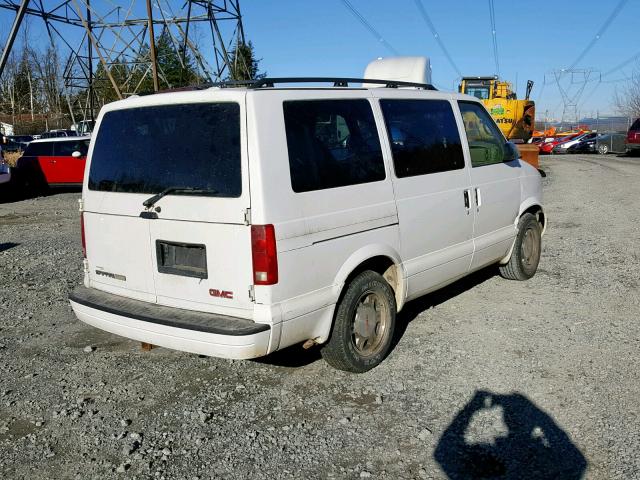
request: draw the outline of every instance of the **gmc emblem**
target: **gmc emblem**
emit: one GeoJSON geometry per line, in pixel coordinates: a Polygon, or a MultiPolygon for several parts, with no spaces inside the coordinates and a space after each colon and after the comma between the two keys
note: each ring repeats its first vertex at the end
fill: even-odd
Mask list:
{"type": "Polygon", "coordinates": [[[227,299],[233,299],[233,293],[234,292],[215,289],[209,289],[209,294],[214,297],[222,298],[227,299]]]}

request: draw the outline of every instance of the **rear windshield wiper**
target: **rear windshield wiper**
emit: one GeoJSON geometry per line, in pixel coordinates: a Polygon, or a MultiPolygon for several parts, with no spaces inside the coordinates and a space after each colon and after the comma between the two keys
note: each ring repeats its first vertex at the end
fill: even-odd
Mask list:
{"type": "Polygon", "coordinates": [[[190,187],[169,187],[159,193],[154,195],[148,199],[143,202],[143,206],[147,208],[151,207],[163,197],[169,194],[174,193],[187,193],[199,195],[215,195],[219,192],[214,189],[201,189],[190,187]]]}

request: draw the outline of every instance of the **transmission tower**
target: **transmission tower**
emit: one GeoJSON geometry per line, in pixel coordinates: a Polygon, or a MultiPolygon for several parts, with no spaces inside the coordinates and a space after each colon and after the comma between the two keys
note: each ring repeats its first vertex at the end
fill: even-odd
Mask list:
{"type": "Polygon", "coordinates": [[[180,2],[164,0],[0,0],[0,9],[15,11],[14,21],[0,58],[0,72],[1,76],[24,17],[35,17],[42,21],[52,44],[57,44],[65,54],[63,77],[67,100],[80,91],[88,93],[82,109],[84,117],[93,119],[95,106],[96,69],[101,65],[119,99],[136,93],[145,79],[152,77],[155,91],[162,84],[168,88],[172,87],[157,62],[154,35],[164,31],[170,39],[172,49],[177,53],[183,68],[188,54],[193,59],[199,76],[211,82],[221,80],[231,69],[229,53],[236,43],[245,42],[239,0],[184,0],[180,2]],[[116,81],[110,72],[113,65],[126,65],[127,79],[116,81]],[[77,39],[81,31],[81,41],[77,39]]]}
{"type": "Polygon", "coordinates": [[[587,84],[595,77],[600,75],[600,72],[592,68],[570,68],[566,69],[557,69],[550,72],[554,79],[561,95],[563,108],[561,122],[576,122],[579,120],[578,116],[578,104],[587,84]]]}

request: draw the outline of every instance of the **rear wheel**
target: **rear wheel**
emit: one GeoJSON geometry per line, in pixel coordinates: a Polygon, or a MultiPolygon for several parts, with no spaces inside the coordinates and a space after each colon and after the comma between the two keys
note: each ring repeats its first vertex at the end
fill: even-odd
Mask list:
{"type": "Polygon", "coordinates": [[[500,273],[505,278],[515,280],[527,280],[534,276],[539,263],[541,252],[541,238],[542,228],[536,217],[530,213],[525,213],[520,219],[518,226],[518,232],[510,259],[507,264],[499,266],[500,273]]]}
{"type": "Polygon", "coordinates": [[[608,146],[603,144],[602,144],[598,146],[598,152],[603,155],[607,154],[609,150],[608,146]]]}
{"type": "Polygon", "coordinates": [[[357,373],[365,372],[380,364],[389,352],[395,326],[396,304],[393,290],[381,275],[372,271],[364,271],[355,277],[347,286],[342,299],[337,306],[333,328],[330,339],[321,349],[322,356],[333,367],[342,370],[357,373]]]}

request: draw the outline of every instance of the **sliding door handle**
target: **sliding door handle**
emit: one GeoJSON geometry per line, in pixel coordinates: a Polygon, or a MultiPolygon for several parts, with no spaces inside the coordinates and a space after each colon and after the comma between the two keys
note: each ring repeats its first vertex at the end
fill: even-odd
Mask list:
{"type": "Polygon", "coordinates": [[[481,193],[479,188],[475,188],[475,199],[476,205],[478,209],[480,208],[482,204],[481,193]]]}
{"type": "Polygon", "coordinates": [[[470,205],[470,190],[466,189],[465,189],[463,193],[464,197],[464,203],[466,210],[467,208],[467,213],[469,213],[470,205]]]}

